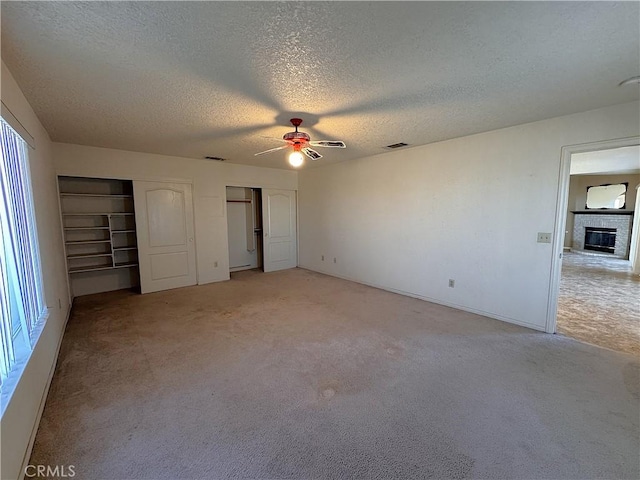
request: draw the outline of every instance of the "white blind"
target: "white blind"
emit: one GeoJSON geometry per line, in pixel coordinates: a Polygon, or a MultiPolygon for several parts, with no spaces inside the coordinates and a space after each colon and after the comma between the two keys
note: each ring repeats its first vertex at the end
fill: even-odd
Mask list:
{"type": "Polygon", "coordinates": [[[2,343],[2,351],[0,355],[0,381],[7,377],[16,358],[16,345],[21,334],[30,350],[36,324],[47,314],[43,293],[41,269],[26,143],[4,120],[0,119],[2,159],[0,166],[0,310],[2,317],[0,324],[0,339],[2,343]]]}

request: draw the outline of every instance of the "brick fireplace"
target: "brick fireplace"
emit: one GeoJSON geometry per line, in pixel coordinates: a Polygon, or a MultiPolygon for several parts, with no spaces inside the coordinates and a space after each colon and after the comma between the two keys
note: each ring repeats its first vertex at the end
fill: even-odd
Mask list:
{"type": "Polygon", "coordinates": [[[617,257],[627,259],[629,255],[630,240],[633,215],[633,211],[597,211],[574,211],[574,224],[572,250],[579,252],[592,253],[596,252],[607,253],[617,257]]]}

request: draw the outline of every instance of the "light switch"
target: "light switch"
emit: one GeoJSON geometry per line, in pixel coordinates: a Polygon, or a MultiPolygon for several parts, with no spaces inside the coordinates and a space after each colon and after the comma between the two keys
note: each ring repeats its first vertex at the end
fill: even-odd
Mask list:
{"type": "Polygon", "coordinates": [[[551,243],[551,233],[538,232],[537,237],[537,242],[540,243],[551,243]]]}

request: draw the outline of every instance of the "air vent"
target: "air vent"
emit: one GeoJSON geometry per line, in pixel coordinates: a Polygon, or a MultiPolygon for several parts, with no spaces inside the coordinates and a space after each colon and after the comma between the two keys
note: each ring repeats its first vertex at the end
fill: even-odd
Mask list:
{"type": "Polygon", "coordinates": [[[225,159],[220,157],[212,156],[205,156],[204,158],[208,160],[221,161],[225,161],[225,159]]]}
{"type": "Polygon", "coordinates": [[[395,149],[404,147],[408,146],[408,144],[403,142],[393,144],[389,145],[383,148],[395,149]]]}

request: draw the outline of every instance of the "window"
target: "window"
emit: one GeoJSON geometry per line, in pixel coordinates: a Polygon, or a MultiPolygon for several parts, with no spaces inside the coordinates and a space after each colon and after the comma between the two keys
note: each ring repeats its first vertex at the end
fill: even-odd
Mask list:
{"type": "Polygon", "coordinates": [[[0,119],[2,159],[0,163],[0,335],[1,346],[0,357],[0,386],[6,395],[6,381],[14,369],[27,358],[40,331],[47,314],[43,293],[40,261],[27,152],[27,144],[4,120],[0,119]]]}

